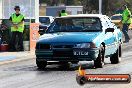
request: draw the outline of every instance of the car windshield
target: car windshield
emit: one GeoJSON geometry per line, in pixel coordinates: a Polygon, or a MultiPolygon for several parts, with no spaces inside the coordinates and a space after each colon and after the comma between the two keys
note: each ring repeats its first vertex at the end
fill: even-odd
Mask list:
{"type": "Polygon", "coordinates": [[[39,17],[39,21],[41,24],[48,25],[50,24],[50,20],[49,17],[39,17]]]}
{"type": "Polygon", "coordinates": [[[122,16],[113,16],[112,15],[111,20],[122,20],[122,16]]]}
{"type": "Polygon", "coordinates": [[[47,31],[48,33],[61,32],[89,32],[102,31],[102,28],[101,23],[99,18],[93,17],[65,17],[63,18],[56,18],[52,24],[50,26],[47,31]]]}

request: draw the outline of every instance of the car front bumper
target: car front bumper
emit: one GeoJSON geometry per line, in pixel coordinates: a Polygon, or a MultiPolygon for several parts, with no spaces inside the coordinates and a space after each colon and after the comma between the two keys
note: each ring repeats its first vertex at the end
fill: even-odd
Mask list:
{"type": "Polygon", "coordinates": [[[37,50],[35,51],[36,55],[36,59],[38,60],[53,61],[89,61],[94,60],[98,57],[99,51],[99,49],[98,48],[88,49],[84,48],[86,49],[82,49],[78,48],[80,49],[74,48],[72,49],[55,49],[49,50],[51,49],[47,50],[37,50]]]}

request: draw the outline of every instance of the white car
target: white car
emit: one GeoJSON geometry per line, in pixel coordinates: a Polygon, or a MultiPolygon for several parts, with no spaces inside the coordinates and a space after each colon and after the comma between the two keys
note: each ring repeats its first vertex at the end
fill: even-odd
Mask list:
{"type": "Polygon", "coordinates": [[[46,26],[48,26],[48,28],[53,21],[54,21],[54,17],[52,16],[40,16],[39,19],[40,24],[46,26]]]}
{"type": "Polygon", "coordinates": [[[47,29],[54,20],[54,17],[52,16],[40,16],[39,19],[39,24],[40,22],[39,29],[39,34],[42,35],[46,29],[44,28],[47,27],[47,29]]]}

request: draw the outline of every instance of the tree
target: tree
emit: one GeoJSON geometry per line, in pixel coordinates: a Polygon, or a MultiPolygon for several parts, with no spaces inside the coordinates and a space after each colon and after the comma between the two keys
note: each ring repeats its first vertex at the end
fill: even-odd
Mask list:
{"type": "MultiPolygon", "coordinates": [[[[99,6],[98,3],[99,5],[99,0],[40,0],[40,3],[45,3],[50,6],[55,6],[60,4],[69,5],[82,5],[83,7],[83,12],[86,13],[93,13],[94,10],[97,14],[99,10],[99,6]]],[[[114,14],[116,10],[121,9],[119,8],[123,6],[121,5],[127,4],[130,10],[132,10],[132,4],[131,6],[132,0],[102,0],[102,13],[105,14],[110,15],[114,14]]]]}
{"type": "Polygon", "coordinates": [[[132,12],[132,7],[131,3],[132,5],[132,0],[124,0],[124,1],[128,6],[128,7],[132,12]]]}
{"type": "Polygon", "coordinates": [[[74,0],[64,0],[65,5],[74,5],[74,0]]]}
{"type": "Polygon", "coordinates": [[[47,5],[51,5],[51,0],[39,0],[39,4],[42,5],[40,4],[46,3],[47,5]]]}

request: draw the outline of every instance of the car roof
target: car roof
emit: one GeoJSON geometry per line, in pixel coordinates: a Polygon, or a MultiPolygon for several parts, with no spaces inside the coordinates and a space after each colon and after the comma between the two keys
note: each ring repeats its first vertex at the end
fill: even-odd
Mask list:
{"type": "Polygon", "coordinates": [[[52,16],[39,16],[39,18],[42,17],[48,17],[49,18],[51,23],[53,22],[55,18],[52,16]]]}
{"type": "Polygon", "coordinates": [[[55,18],[53,16],[38,16],[40,17],[44,17],[55,18]]]}
{"type": "Polygon", "coordinates": [[[61,18],[74,17],[96,17],[100,18],[105,16],[107,15],[97,14],[80,14],[76,15],[71,15],[60,17],[55,17],[57,18],[61,18]]]}
{"type": "Polygon", "coordinates": [[[111,15],[114,16],[122,16],[122,14],[113,14],[115,15],[111,15]]]}

